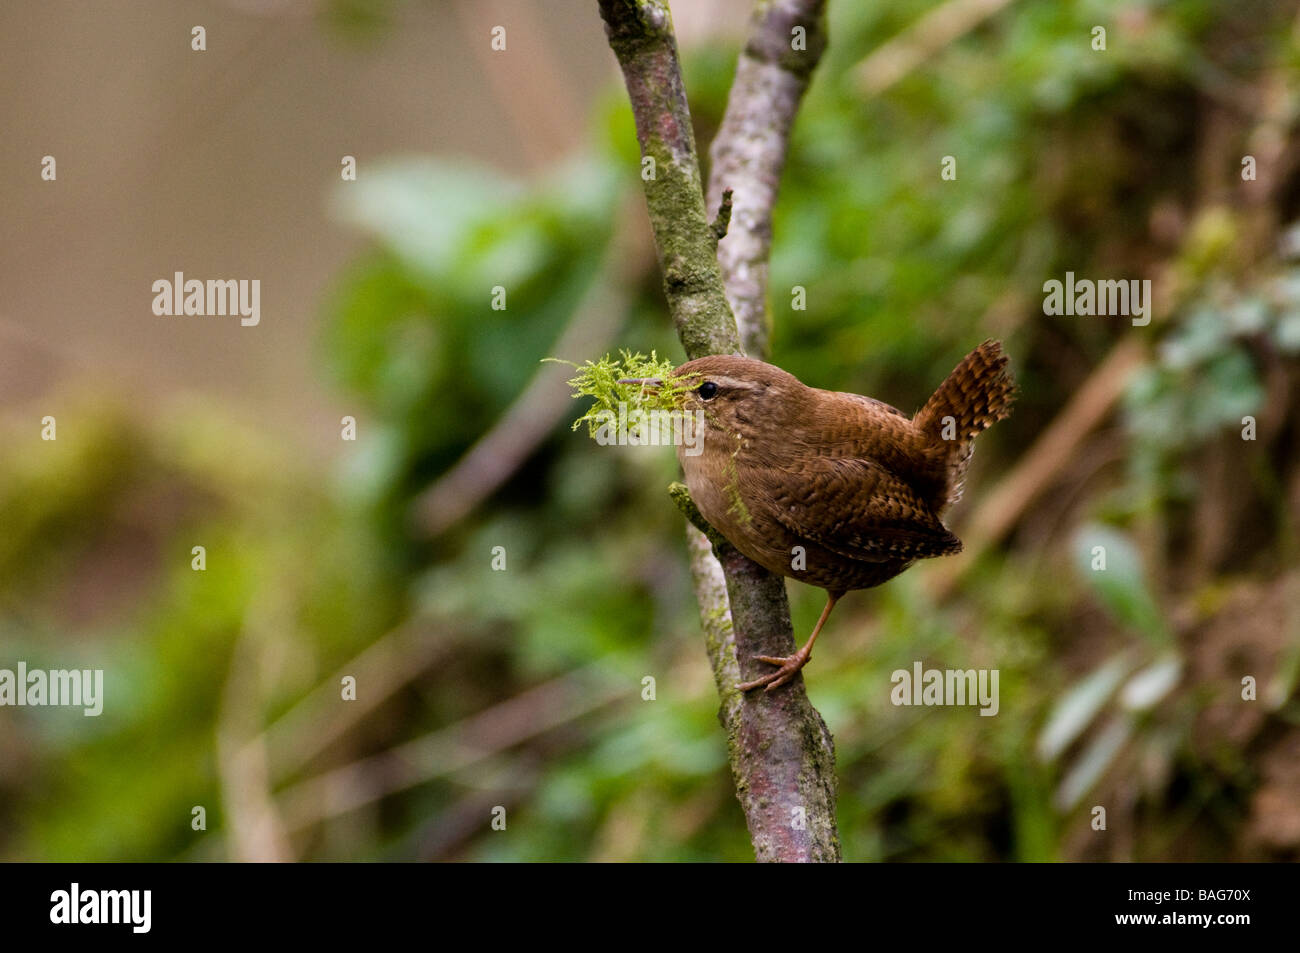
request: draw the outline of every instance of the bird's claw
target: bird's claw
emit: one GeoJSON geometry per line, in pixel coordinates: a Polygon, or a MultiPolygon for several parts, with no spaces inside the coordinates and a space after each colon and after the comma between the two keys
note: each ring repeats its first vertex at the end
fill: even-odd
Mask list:
{"type": "Polygon", "coordinates": [[[810,654],[801,651],[787,657],[763,656],[753,656],[755,660],[778,666],[778,670],[738,686],[743,693],[763,686],[769,693],[790,681],[809,661],[810,654]]]}

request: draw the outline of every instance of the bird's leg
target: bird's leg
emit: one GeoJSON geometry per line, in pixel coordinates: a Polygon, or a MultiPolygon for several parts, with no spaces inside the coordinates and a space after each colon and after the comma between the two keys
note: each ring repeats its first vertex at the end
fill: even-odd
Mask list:
{"type": "Polygon", "coordinates": [[[771,691],[786,683],[806,665],[810,658],[813,645],[834,606],[842,594],[828,593],[828,600],[810,637],[803,647],[793,655],[788,657],[754,656],[757,660],[779,666],[777,671],[740,685],[739,688],[743,693],[765,685],[767,691],[771,691]]]}

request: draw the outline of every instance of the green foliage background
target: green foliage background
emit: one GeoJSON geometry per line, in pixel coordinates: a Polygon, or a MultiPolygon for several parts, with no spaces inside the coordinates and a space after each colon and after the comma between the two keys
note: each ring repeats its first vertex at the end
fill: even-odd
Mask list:
{"type": "MultiPolygon", "coordinates": [[[[914,410],[965,352],[989,335],[1005,339],[1022,388],[1015,416],[984,437],[956,526],[1018,461],[1120,340],[1142,336],[1145,356],[1116,418],[944,602],[931,597],[937,567],[922,566],[840,608],[807,675],[811,695],[837,739],[844,856],[853,860],[1237,859],[1294,856],[1300,843],[1264,833],[1255,796],[1268,783],[1268,739],[1296,732],[1297,598],[1283,599],[1279,624],[1258,597],[1268,713],[1238,734],[1205,727],[1204,712],[1236,700],[1240,679],[1198,680],[1196,651],[1233,652],[1233,637],[1199,639],[1242,584],[1271,587],[1294,567],[1300,268],[1294,259],[1297,180],[1278,190],[1263,240],[1235,181],[1253,117],[1232,115],[1215,195],[1197,187],[1208,148],[1201,134],[1227,76],[1244,85],[1287,69],[1293,120],[1297,50],[1288,3],[1018,2],[872,99],[854,81],[861,58],[932,8],[931,2],[828,3],[831,42],[797,125],[777,213],[771,273],[773,360],[815,386],[866,393],[914,410]],[[1145,330],[1118,319],[1043,316],[1041,284],[1052,276],[1149,277],[1165,269],[1178,278],[1163,314],[1145,330]],[[893,706],[890,674],[917,659],[931,667],[999,669],[1001,712],[893,706]],[[1227,549],[1213,559],[1196,550],[1202,495],[1227,485],[1234,495],[1227,549]],[[1229,454],[1232,479],[1209,482],[1207,459],[1229,454]],[[1265,439],[1241,442],[1242,416],[1259,416],[1265,439]],[[1110,807],[1109,837],[1089,828],[1094,804],[1110,807]],[[1093,25],[1108,25],[1108,51],[1090,49],[1093,25]],[[942,156],[957,156],[956,182],[937,175],[942,156]],[[806,288],[808,310],[792,310],[792,287],[806,288]],[[1095,545],[1107,549],[1106,572],[1093,567],[1095,545]]],[[[41,453],[0,460],[0,626],[13,657],[62,666],[70,650],[108,670],[119,700],[91,725],[77,712],[5,712],[0,760],[0,857],[52,860],[220,859],[231,855],[219,733],[223,724],[272,725],[384,634],[411,625],[440,651],[401,674],[401,687],[308,762],[274,775],[274,790],[438,731],[451,731],[475,756],[351,813],[314,812],[290,837],[295,855],[307,859],[749,860],[752,856],[731,784],[677,516],[664,494],[677,466],[664,448],[602,448],[569,429],[576,408],[488,503],[435,539],[420,534],[413,501],[501,419],[603,273],[616,206],[639,188],[635,139],[623,89],[613,82],[576,157],[534,183],[432,156],[391,157],[334,196],[338,219],[373,236],[372,250],[339,275],[326,303],[320,365],[360,405],[360,439],[329,484],[298,467],[291,452],[207,409],[179,403],[145,424],[87,394],[83,422],[41,453]],[[123,560],[137,570],[108,580],[119,608],[86,623],[66,597],[77,577],[123,560]],[[519,727],[550,708],[501,707],[576,671],[582,679],[569,716],[532,735],[519,727]],[[511,729],[475,735],[466,720],[496,710],[511,729]],[[230,690],[241,651],[258,660],[256,677],[230,690]],[[209,569],[189,570],[192,541],[205,541],[209,569]],[[487,288],[508,288],[508,309],[491,310],[487,288]],[[208,832],[191,831],[192,806],[207,806],[208,832]],[[508,806],[507,830],[488,827],[494,805],[508,806]],[[506,572],[491,571],[496,546],[506,550],[506,572]],[[644,676],[656,678],[655,701],[642,700],[644,676]]],[[[687,50],[684,73],[701,144],[719,124],[738,50],[687,50]]],[[[614,345],[680,358],[655,276],[635,287],[614,345]]],[[[791,585],[797,633],[811,630],[823,594],[791,585]]]]}

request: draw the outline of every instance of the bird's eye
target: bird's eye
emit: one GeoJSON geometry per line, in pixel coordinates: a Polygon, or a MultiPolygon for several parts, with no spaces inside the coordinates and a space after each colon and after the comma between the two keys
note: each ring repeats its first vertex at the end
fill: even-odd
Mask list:
{"type": "Polygon", "coordinates": [[[697,394],[704,400],[709,400],[716,396],[719,387],[713,381],[706,381],[697,388],[697,394]]]}

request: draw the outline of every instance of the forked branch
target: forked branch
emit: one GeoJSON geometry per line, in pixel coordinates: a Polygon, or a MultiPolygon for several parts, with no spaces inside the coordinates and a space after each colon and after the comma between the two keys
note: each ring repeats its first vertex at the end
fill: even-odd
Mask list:
{"type": "MultiPolygon", "coordinates": [[[[766,351],[765,294],[772,208],[795,111],[824,44],[821,0],[759,0],[722,127],[714,147],[715,173],[707,207],[702,189],[698,158],[669,11],[665,0],[598,0],[609,41],[624,74],[641,149],[644,186],[670,310],[687,357],[766,351]],[[735,189],[731,203],[723,200],[728,187],[735,189]],[[710,221],[708,208],[718,208],[718,219],[710,221]]],[[[687,528],[693,578],[717,689],[736,789],[759,861],[838,861],[840,852],[836,828],[834,749],[828,729],[808,699],[801,676],[774,693],[741,694],[738,657],[793,654],[795,647],[784,581],[746,558],[724,540],[711,542],[694,526],[687,528]]],[[[683,488],[674,497],[685,511],[694,508],[683,488]]]]}

